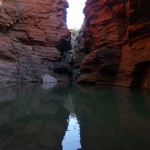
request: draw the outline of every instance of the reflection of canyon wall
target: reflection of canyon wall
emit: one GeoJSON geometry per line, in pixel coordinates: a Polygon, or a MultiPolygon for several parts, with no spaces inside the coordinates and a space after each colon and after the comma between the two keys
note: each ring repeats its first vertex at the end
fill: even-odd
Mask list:
{"type": "Polygon", "coordinates": [[[20,150],[41,150],[45,149],[56,150],[61,150],[62,146],[61,145],[68,124],[67,120],[70,112],[74,112],[79,121],[81,142],[82,148],[84,150],[108,150],[112,149],[119,150],[123,149],[134,150],[148,149],[150,146],[150,112],[149,108],[150,104],[149,98],[150,94],[149,90],[142,90],[123,88],[102,87],[80,86],[70,86],[57,84],[54,88],[47,90],[41,88],[41,85],[36,85],[32,84],[23,86],[15,85],[11,87],[7,83],[6,87],[0,85],[0,150],[13,150],[11,149],[20,150]]]}
{"type": "Polygon", "coordinates": [[[149,39],[150,30],[149,1],[147,0],[141,1],[143,0],[87,0],[86,6],[84,10],[85,16],[84,28],[83,28],[85,39],[85,50],[88,54],[84,58],[81,65],[81,74],[78,80],[80,82],[89,82],[101,84],[113,84],[127,86],[131,86],[150,87],[150,37],[149,39]]]}
{"type": "Polygon", "coordinates": [[[150,145],[149,141],[150,137],[150,112],[149,108],[150,104],[149,98],[150,94],[149,95],[149,90],[142,91],[138,90],[123,88],[115,88],[103,87],[94,89],[90,87],[80,87],[81,93],[80,93],[76,89],[74,93],[76,101],[76,113],[79,119],[81,132],[81,144],[83,149],[87,150],[96,149],[107,150],[114,149],[118,150],[122,149],[131,150],[136,150],[147,149],[150,145]]]}
{"type": "MultiPolygon", "coordinates": [[[[65,134],[67,127],[67,120],[69,114],[63,105],[64,99],[59,94],[62,95],[61,93],[56,95],[58,89],[51,89],[47,90],[41,89],[40,84],[39,86],[31,85],[27,85],[23,87],[15,85],[15,86],[4,87],[0,87],[0,98],[1,96],[0,105],[0,149],[3,150],[13,150],[11,149],[18,150],[44,150],[42,149],[49,150],[47,149],[54,150],[61,150],[62,148],[61,143],[65,134]]],[[[68,92],[66,96],[68,96],[68,92]]]]}
{"type": "Polygon", "coordinates": [[[64,79],[68,74],[68,67],[63,60],[63,52],[70,49],[70,33],[67,28],[66,23],[66,8],[69,6],[66,0],[30,0],[1,0],[0,9],[0,82],[13,82],[20,81],[24,82],[40,80],[40,76],[45,73],[45,72],[55,76],[59,79],[64,79]],[[62,69],[66,70],[62,73],[62,69]]]}

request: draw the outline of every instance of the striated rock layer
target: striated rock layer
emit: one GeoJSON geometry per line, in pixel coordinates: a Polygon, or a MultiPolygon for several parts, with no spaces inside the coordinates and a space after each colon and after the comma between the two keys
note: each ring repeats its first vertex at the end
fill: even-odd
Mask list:
{"type": "Polygon", "coordinates": [[[87,0],[86,6],[84,10],[85,18],[83,30],[84,34],[84,41],[85,45],[84,50],[87,54],[84,58],[81,64],[81,74],[79,78],[78,77],[78,82],[88,82],[92,83],[113,85],[132,86],[150,88],[150,25],[150,17],[149,4],[148,0],[87,0]]]}
{"type": "Polygon", "coordinates": [[[0,82],[32,82],[41,80],[41,76],[48,73],[55,77],[59,80],[68,80],[71,73],[70,72],[69,67],[65,62],[63,56],[64,51],[70,50],[70,33],[67,28],[66,23],[66,9],[68,6],[67,0],[0,0],[0,82]],[[64,72],[61,71],[64,70],[64,72]]]}

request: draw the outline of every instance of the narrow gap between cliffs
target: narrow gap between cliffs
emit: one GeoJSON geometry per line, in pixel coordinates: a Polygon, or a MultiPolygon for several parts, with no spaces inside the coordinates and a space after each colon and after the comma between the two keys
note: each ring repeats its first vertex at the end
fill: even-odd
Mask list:
{"type": "Polygon", "coordinates": [[[71,67],[73,78],[73,80],[76,80],[80,73],[80,69],[79,71],[80,65],[80,61],[76,60],[79,59],[75,56],[77,56],[77,49],[78,45],[81,45],[78,42],[79,36],[82,36],[82,29],[84,25],[84,16],[85,18],[83,11],[84,8],[87,0],[81,0],[77,2],[77,0],[67,0],[69,5],[69,8],[67,10],[67,25],[69,30],[71,34],[71,47],[72,47],[70,51],[66,54],[67,56],[65,57],[67,62],[69,62],[69,63],[71,67]]]}

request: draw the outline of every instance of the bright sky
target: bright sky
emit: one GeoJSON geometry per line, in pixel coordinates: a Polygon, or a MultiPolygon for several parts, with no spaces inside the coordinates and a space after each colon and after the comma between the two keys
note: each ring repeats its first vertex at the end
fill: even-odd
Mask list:
{"type": "Polygon", "coordinates": [[[84,18],[83,9],[85,5],[86,0],[67,0],[69,4],[69,8],[67,10],[67,24],[69,29],[74,28],[80,28],[83,22],[84,18]]]}

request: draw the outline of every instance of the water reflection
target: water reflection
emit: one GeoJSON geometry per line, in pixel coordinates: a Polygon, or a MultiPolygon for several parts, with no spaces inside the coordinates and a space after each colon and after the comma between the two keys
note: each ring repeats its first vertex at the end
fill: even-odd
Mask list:
{"type": "Polygon", "coordinates": [[[74,99],[75,101],[73,94],[73,93],[71,90],[70,93],[66,99],[65,98],[64,106],[68,111],[70,113],[69,115],[69,119],[67,121],[68,125],[67,129],[65,133],[64,140],[63,138],[62,144],[63,150],[77,150],[81,148],[80,137],[80,126],[77,118],[75,112],[75,108],[74,99]]]}
{"type": "Polygon", "coordinates": [[[80,149],[85,150],[129,150],[142,150],[149,149],[150,145],[150,103],[149,99],[150,95],[150,90],[129,89],[125,88],[86,86],[73,86],[62,84],[58,84],[51,88],[43,88],[43,85],[27,84],[23,86],[17,85],[1,85],[0,86],[0,150],[74,150],[80,149]]]}
{"type": "Polygon", "coordinates": [[[63,150],[77,150],[81,148],[80,137],[80,128],[76,115],[73,113],[72,112],[69,116],[67,131],[66,132],[64,138],[62,142],[63,150]]]}

